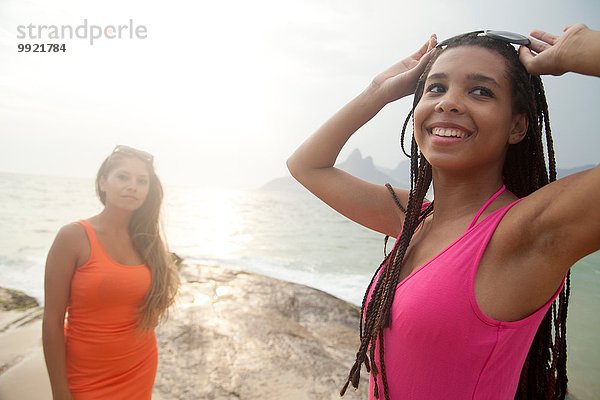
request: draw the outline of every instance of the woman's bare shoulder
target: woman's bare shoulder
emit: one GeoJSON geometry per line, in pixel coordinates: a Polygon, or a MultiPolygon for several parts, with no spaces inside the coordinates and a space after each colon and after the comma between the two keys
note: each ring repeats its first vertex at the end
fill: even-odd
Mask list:
{"type": "Polygon", "coordinates": [[[78,222],[72,222],[61,227],[58,231],[51,249],[49,256],[54,256],[64,260],[72,260],[76,266],[80,266],[89,258],[90,252],[90,245],[84,226],[78,222]]]}
{"type": "Polygon", "coordinates": [[[57,233],[55,241],[69,241],[67,242],[79,241],[88,238],[86,234],[85,229],[81,223],[77,222],[71,222],[61,227],[57,233]]]}

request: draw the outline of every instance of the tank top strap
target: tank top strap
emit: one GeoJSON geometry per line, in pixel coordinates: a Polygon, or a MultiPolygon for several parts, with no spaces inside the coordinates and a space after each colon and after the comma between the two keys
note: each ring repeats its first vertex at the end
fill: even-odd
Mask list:
{"type": "Polygon", "coordinates": [[[84,229],[88,238],[88,239],[90,246],[90,256],[97,254],[96,250],[98,247],[99,243],[94,230],[90,223],[88,221],[84,220],[80,220],[78,221],[77,221],[84,229]]]}
{"type": "Polygon", "coordinates": [[[481,215],[494,200],[499,196],[506,190],[506,186],[503,184],[500,189],[489,198],[478,211],[471,222],[467,229],[468,230],[472,228],[476,223],[481,215]]]}

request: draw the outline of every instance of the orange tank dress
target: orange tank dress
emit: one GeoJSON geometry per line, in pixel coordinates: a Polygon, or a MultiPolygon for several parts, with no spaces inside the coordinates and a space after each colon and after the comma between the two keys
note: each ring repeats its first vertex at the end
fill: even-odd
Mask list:
{"type": "Polygon", "coordinates": [[[157,369],[158,355],[154,330],[141,332],[137,329],[138,311],[151,285],[151,273],[146,265],[127,266],[113,261],[97,238],[92,226],[86,221],[78,221],[85,229],[91,249],[89,258],[85,264],[75,270],[71,284],[71,292],[65,328],[66,352],[66,363],[69,386],[75,400],[94,400],[98,399],[125,400],[150,399],[157,369]]]}

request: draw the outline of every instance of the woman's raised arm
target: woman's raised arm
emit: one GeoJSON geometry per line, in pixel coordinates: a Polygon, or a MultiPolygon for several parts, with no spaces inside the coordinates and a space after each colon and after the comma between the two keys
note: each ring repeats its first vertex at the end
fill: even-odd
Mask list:
{"type": "MultiPolygon", "coordinates": [[[[529,275],[533,286],[543,281],[555,286],[574,263],[583,257],[600,249],[600,180],[600,166],[558,180],[543,187],[530,195],[515,207],[515,224],[522,226],[520,230],[513,230],[521,236],[512,235],[508,242],[512,242],[510,254],[529,254],[530,264],[538,264],[537,273],[529,275]],[[528,221],[523,226],[522,221],[528,221]]],[[[534,53],[524,47],[520,49],[520,60],[531,73],[560,75],[566,72],[572,72],[600,76],[600,32],[590,30],[584,25],[578,24],[566,28],[563,34],[559,37],[537,30],[532,32],[532,36],[540,41],[532,42],[531,48],[534,53]]],[[[590,129],[596,129],[591,120],[590,129]]]]}
{"type": "MultiPolygon", "coordinates": [[[[407,58],[394,65],[376,77],[368,88],[347,104],[334,115],[300,146],[288,160],[287,164],[292,176],[314,194],[337,211],[358,223],[373,230],[396,237],[400,230],[405,217],[396,205],[387,189],[382,185],[371,184],[334,167],[335,161],[344,145],[355,132],[372,118],[387,104],[413,93],[417,82],[431,56],[436,44],[435,36],[432,36],[420,49],[407,58]]],[[[406,206],[408,198],[408,191],[396,189],[396,193],[402,205],[406,206]]]]}

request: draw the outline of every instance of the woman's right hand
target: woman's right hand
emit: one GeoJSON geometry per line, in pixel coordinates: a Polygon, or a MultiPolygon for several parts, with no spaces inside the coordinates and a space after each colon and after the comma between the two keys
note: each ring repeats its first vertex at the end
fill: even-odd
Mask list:
{"type": "Polygon", "coordinates": [[[414,93],[417,82],[431,58],[438,41],[434,33],[425,44],[423,44],[415,53],[395,64],[374,78],[372,84],[372,89],[380,93],[383,97],[386,103],[392,102],[399,99],[414,93]]]}
{"type": "MultiPolygon", "coordinates": [[[[337,158],[343,146],[355,132],[372,118],[388,103],[409,95],[414,92],[418,80],[434,52],[437,39],[433,36],[413,54],[379,74],[365,90],[336,113],[299,147],[288,160],[287,164],[292,176],[310,191],[338,212],[352,220],[370,229],[395,237],[400,232],[404,219],[404,214],[396,205],[392,196],[384,185],[370,183],[334,167],[337,158]]],[[[408,201],[408,190],[396,188],[395,192],[401,203],[405,208],[408,201]]]]}

